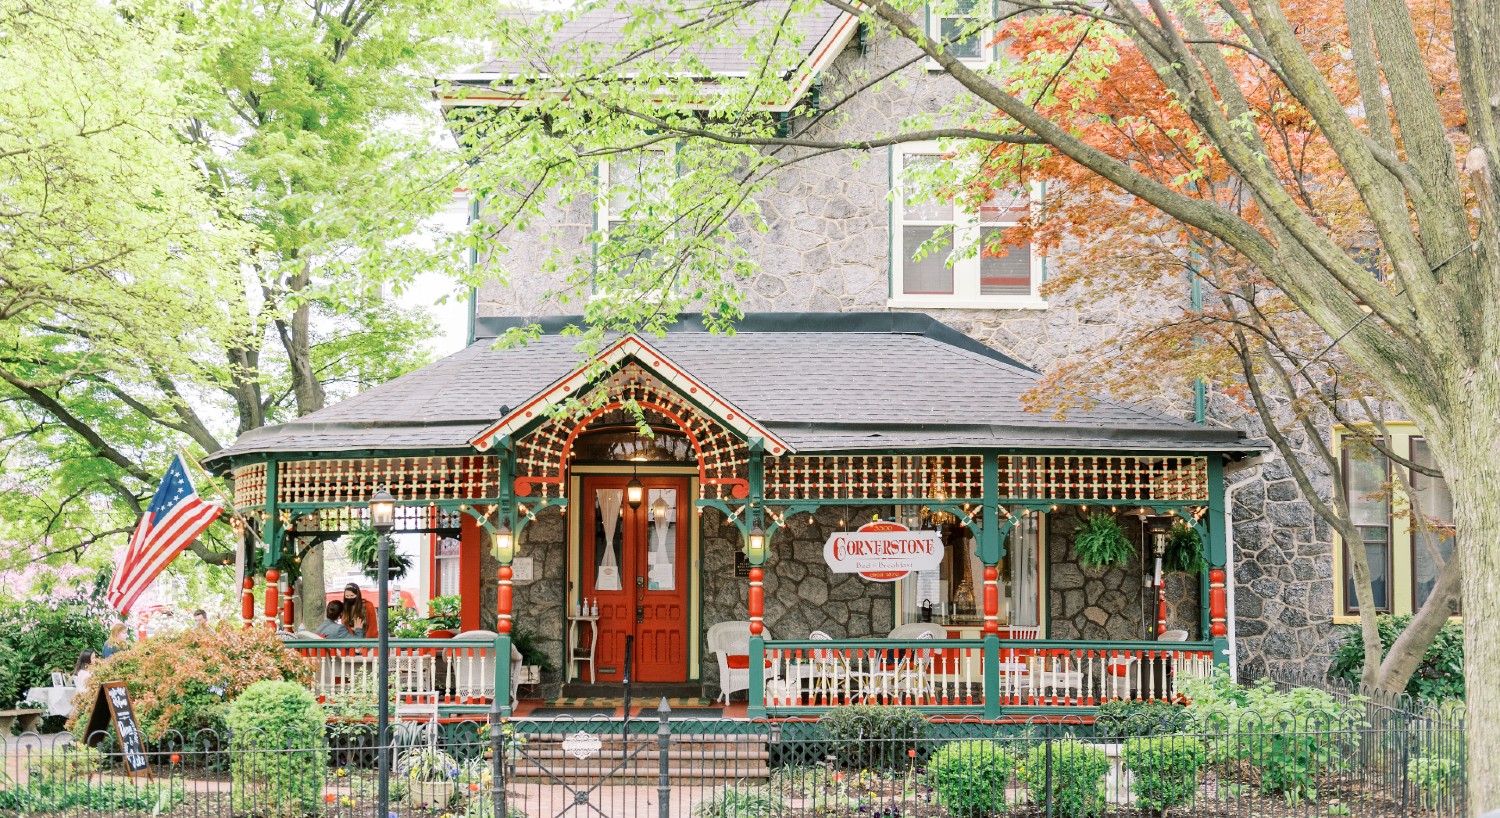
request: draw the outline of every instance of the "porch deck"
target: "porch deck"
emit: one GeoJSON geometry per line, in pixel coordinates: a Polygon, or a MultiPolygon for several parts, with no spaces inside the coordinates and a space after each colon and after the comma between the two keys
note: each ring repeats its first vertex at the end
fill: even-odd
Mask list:
{"type": "MultiPolygon", "coordinates": [[[[989,720],[1091,714],[1098,705],[1114,699],[1181,701],[1181,681],[1207,675],[1215,663],[1212,642],[1099,642],[1054,640],[956,639],[752,640],[749,699],[724,706],[711,699],[683,703],[714,719],[815,718],[832,707],[856,704],[910,705],[934,716],[979,717],[989,720]]],[[[509,641],[501,636],[493,639],[390,639],[389,665],[397,719],[486,719],[494,709],[496,690],[511,691],[499,708],[506,717],[526,718],[570,708],[590,717],[623,718],[623,700],[571,701],[519,697],[512,681],[509,641]]],[[[331,640],[289,639],[286,644],[313,664],[312,692],[323,702],[357,708],[374,702],[378,661],[378,641],[367,639],[331,640]]],[[[650,715],[656,702],[643,696],[631,704],[631,715],[650,715]]]]}

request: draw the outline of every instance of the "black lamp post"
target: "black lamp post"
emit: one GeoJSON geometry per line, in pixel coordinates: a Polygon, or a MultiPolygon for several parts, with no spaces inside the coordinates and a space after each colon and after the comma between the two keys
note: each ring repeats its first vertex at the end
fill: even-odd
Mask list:
{"type": "Polygon", "coordinates": [[[377,591],[378,661],[377,702],[378,804],[377,817],[384,818],[389,815],[389,780],[391,769],[389,725],[389,687],[388,574],[390,555],[390,533],[395,523],[395,498],[382,486],[369,498],[370,525],[377,533],[378,569],[377,591]]]}

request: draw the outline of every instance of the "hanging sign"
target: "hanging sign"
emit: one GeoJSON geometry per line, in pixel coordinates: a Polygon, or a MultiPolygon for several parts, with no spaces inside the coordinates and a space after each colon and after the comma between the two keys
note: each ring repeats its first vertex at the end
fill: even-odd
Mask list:
{"type": "Polygon", "coordinates": [[[854,532],[834,532],[825,543],[824,552],[825,561],[833,573],[855,573],[868,580],[886,582],[897,581],[913,571],[935,571],[941,566],[944,550],[940,532],[931,530],[912,531],[895,521],[875,521],[864,525],[854,532]]]}

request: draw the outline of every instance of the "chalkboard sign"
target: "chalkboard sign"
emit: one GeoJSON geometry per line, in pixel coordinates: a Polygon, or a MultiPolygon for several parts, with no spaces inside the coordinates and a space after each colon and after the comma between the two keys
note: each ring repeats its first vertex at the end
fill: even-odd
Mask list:
{"type": "Polygon", "coordinates": [[[112,681],[101,684],[86,730],[87,742],[96,746],[103,737],[107,719],[113,723],[120,741],[121,749],[128,773],[132,777],[150,777],[150,769],[141,734],[136,721],[124,682],[112,681]]]}

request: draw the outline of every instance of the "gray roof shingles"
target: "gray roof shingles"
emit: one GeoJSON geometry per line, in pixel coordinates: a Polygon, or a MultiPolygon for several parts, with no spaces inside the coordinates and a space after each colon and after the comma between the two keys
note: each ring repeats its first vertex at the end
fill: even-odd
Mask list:
{"type": "MultiPolygon", "coordinates": [[[[741,322],[745,329],[730,337],[685,329],[645,341],[802,452],[872,449],[899,450],[967,448],[1133,451],[1247,451],[1261,448],[1231,429],[1201,426],[1138,407],[1107,401],[1069,412],[1064,420],[1023,409],[1020,398],[1041,375],[922,316],[903,316],[883,331],[869,330],[882,324],[848,314],[806,316],[801,325],[820,329],[789,329],[787,316],[741,322]]],[[[376,450],[465,449],[473,436],[559,378],[580,361],[574,338],[548,333],[524,347],[497,349],[485,338],[451,356],[306,417],[285,424],[253,430],[210,459],[222,464],[232,457],[266,452],[301,453],[376,450]]]]}

